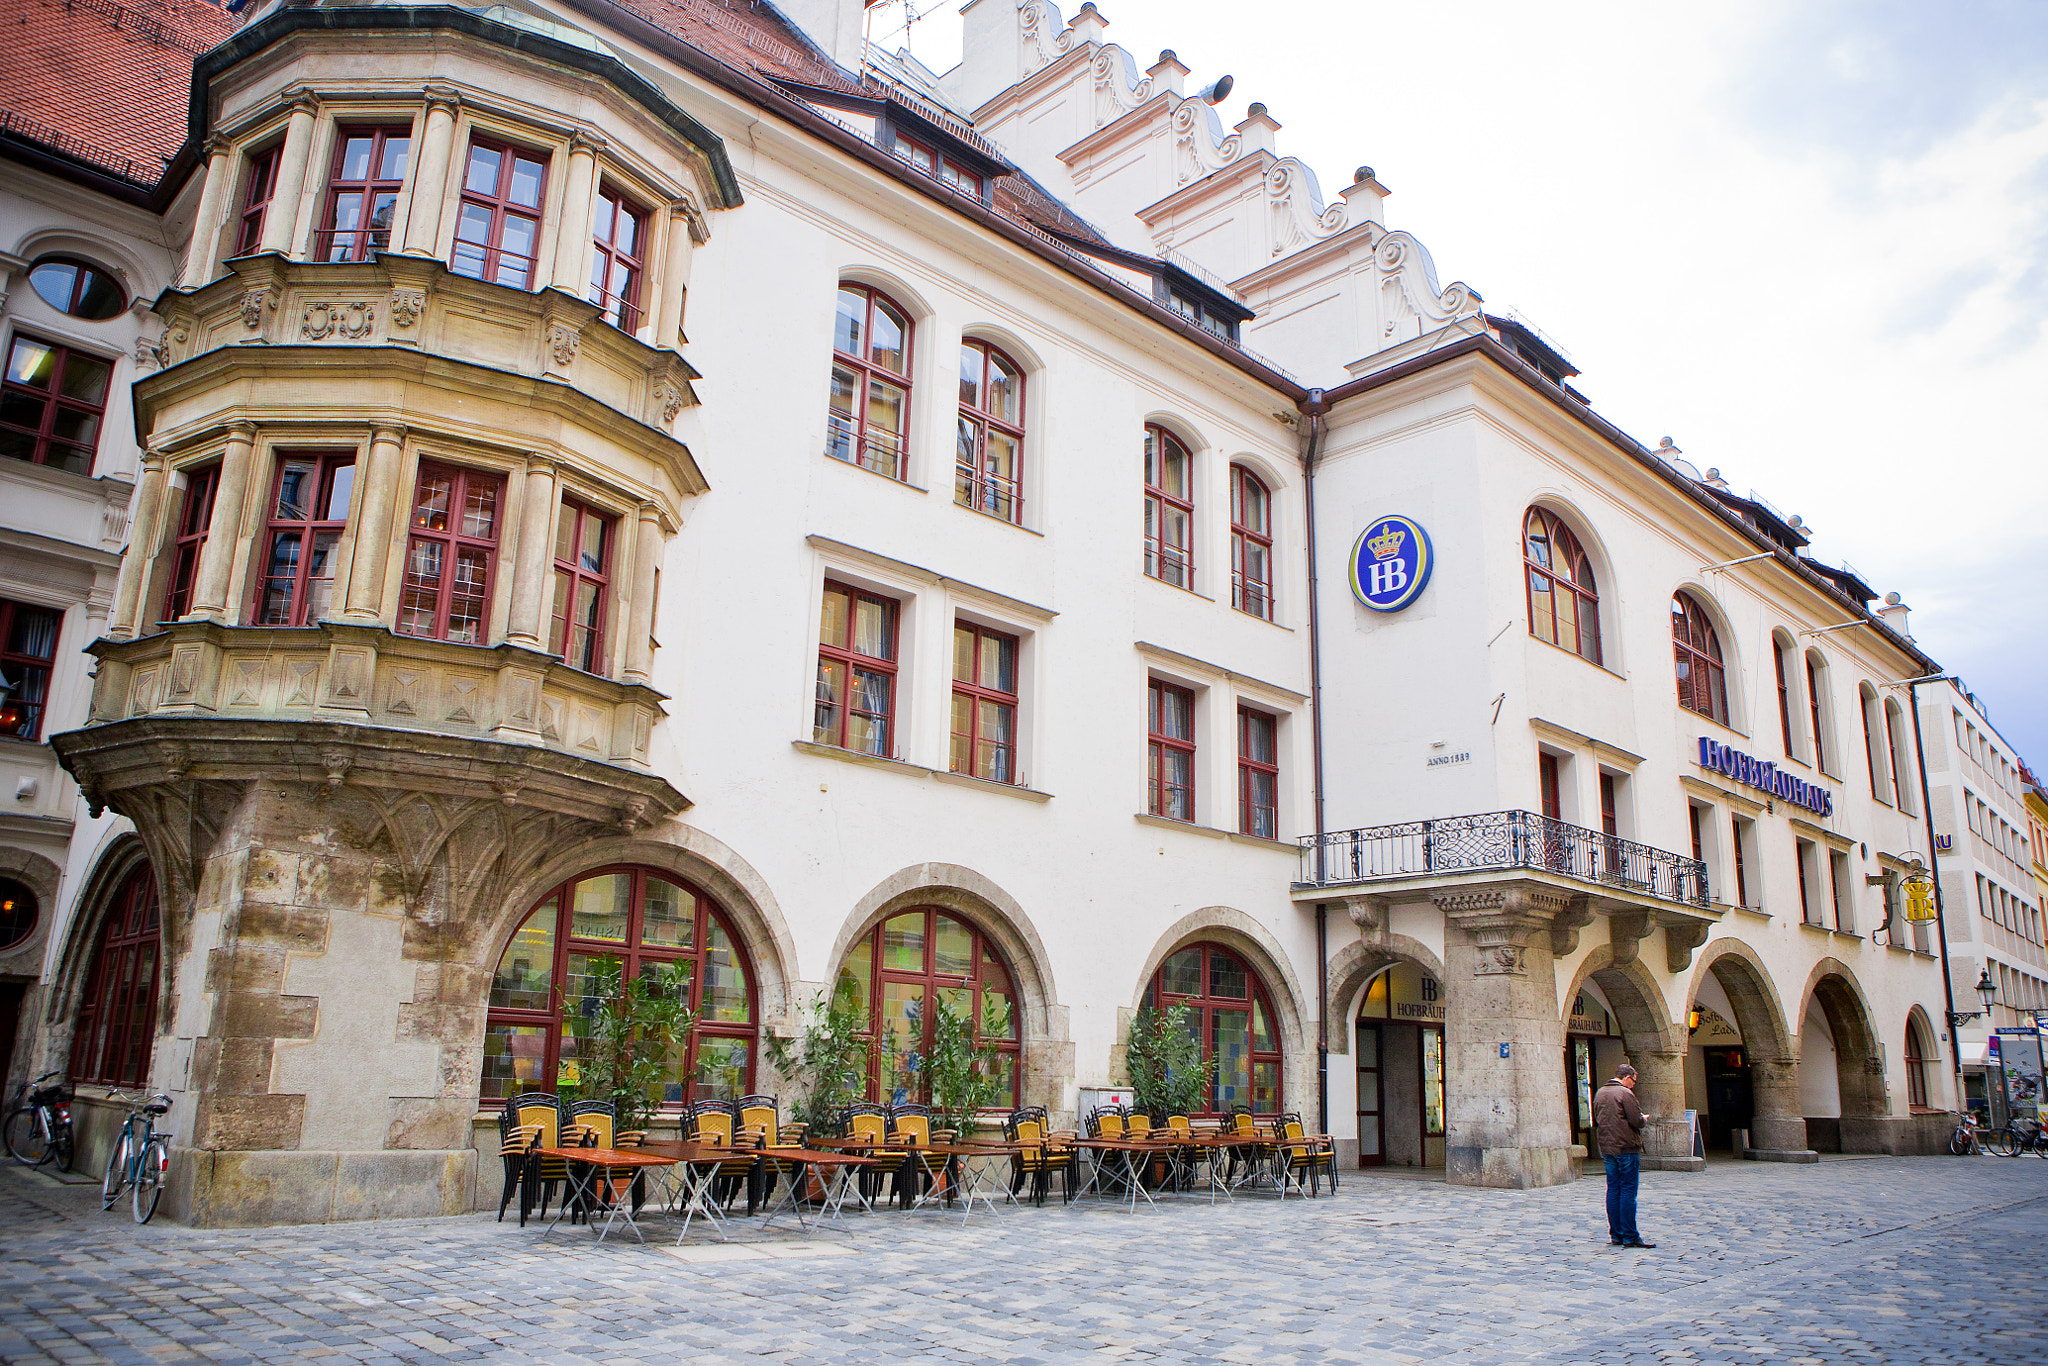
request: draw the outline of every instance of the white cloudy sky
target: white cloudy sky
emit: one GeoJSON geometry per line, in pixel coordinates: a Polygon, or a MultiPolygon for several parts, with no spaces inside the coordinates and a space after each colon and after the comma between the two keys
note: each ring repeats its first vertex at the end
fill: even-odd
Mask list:
{"type": "MultiPolygon", "coordinates": [[[[1308,162],[1331,195],[1365,163],[1394,191],[1387,217],[1428,244],[1444,282],[1459,279],[1533,321],[1568,350],[1597,409],[1649,445],[1670,434],[1691,460],[1807,519],[1818,557],[1855,564],[1879,592],[1903,592],[1920,645],[1977,690],[1999,728],[2040,771],[2048,768],[2048,640],[2039,609],[2048,588],[2048,5],[2038,0],[1729,0],[1708,4],[1468,2],[1097,0],[1110,34],[1145,64],[1171,46],[1202,85],[1228,70],[1237,80],[1225,122],[1260,100],[1283,126],[1279,150],[1308,162]]],[[[911,31],[915,55],[941,71],[957,60],[960,20],[941,0],[911,31]]],[[[875,38],[899,46],[902,0],[875,13],[875,38]]]]}

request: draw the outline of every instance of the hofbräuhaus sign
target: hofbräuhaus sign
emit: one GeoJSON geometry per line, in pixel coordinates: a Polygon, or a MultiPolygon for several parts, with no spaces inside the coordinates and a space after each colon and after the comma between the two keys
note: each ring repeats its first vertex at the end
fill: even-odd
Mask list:
{"type": "Polygon", "coordinates": [[[1386,516],[1369,525],[1355,541],[1350,558],[1350,580],[1355,597],[1365,606],[1377,612],[1395,612],[1409,605],[1423,592],[1434,566],[1433,549],[1426,533],[1417,522],[1402,516],[1386,516]]]}
{"type": "Polygon", "coordinates": [[[1778,770],[1775,763],[1762,761],[1703,736],[1699,738],[1699,762],[1701,766],[1716,771],[1746,786],[1756,788],[1822,816],[1832,815],[1832,794],[1827,789],[1778,770]]]}

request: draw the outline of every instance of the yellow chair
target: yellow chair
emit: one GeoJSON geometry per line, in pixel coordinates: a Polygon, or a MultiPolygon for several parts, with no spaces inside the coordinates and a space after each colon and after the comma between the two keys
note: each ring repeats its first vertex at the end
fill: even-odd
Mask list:
{"type": "Polygon", "coordinates": [[[913,1202],[923,1197],[926,1189],[938,1186],[952,1158],[928,1151],[935,1139],[928,1108],[914,1103],[888,1107],[889,1142],[895,1146],[908,1149],[910,1154],[898,1168],[899,1173],[914,1176],[915,1181],[898,1181],[899,1203],[913,1202]]]}
{"type": "Polygon", "coordinates": [[[501,1122],[506,1133],[520,1129],[529,1135],[517,1165],[522,1227],[532,1211],[537,1194],[540,1214],[543,1219],[554,1195],[567,1182],[567,1164],[560,1159],[542,1158],[535,1155],[535,1149],[560,1146],[561,1108],[556,1096],[544,1093],[524,1093],[506,1100],[501,1122]]]}
{"type": "Polygon", "coordinates": [[[1032,1197],[1035,1204],[1042,1205],[1050,1187],[1050,1178],[1055,1171],[1061,1176],[1064,1202],[1072,1200],[1077,1151],[1048,1133],[1045,1112],[1041,1107],[1027,1107],[1013,1112],[1004,1122],[1003,1132],[1007,1141],[1024,1150],[1013,1158],[1012,1194],[1021,1189],[1027,1176],[1032,1180],[1032,1197]]]}
{"type": "Polygon", "coordinates": [[[1275,1126],[1275,1173],[1279,1180],[1283,1200],[1290,1186],[1305,1197],[1320,1193],[1320,1180],[1334,1165],[1334,1142],[1328,1135],[1308,1135],[1298,1115],[1288,1114],[1280,1117],[1275,1126]]]}
{"type": "Polygon", "coordinates": [[[871,1204],[881,1191],[884,1180],[898,1175],[902,1160],[888,1149],[888,1112],[882,1107],[867,1102],[843,1107],[839,1117],[839,1136],[873,1146],[864,1154],[873,1157],[882,1165],[859,1168],[858,1178],[862,1199],[871,1204]]]}

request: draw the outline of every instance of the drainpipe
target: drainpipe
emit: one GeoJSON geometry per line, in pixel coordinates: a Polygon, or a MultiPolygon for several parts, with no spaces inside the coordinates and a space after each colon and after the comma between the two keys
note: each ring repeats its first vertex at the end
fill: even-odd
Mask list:
{"type": "MultiPolygon", "coordinates": [[[[1916,761],[1919,771],[1924,820],[1929,841],[1928,853],[1930,877],[1932,881],[1944,987],[1945,1011],[1954,1076],[1954,1094],[1959,1118],[1966,1110],[1959,1032],[1955,1007],[1936,840],[1929,783],[1926,773],[1922,730],[1917,698],[1917,687],[1924,682],[1947,680],[1938,678],[1912,680],[1908,686],[1913,722],[1916,761]]],[[[1986,1023],[1988,1030],[1990,1023],[1987,1011],[1986,1023]]]]}
{"type": "MultiPolygon", "coordinates": [[[[1308,587],[1308,615],[1311,662],[1312,792],[1316,879],[1319,886],[1325,883],[1324,737],[1321,688],[1318,574],[1314,480],[1315,465],[1325,433],[1324,417],[1329,408],[1321,388],[1311,388],[1299,406],[1307,421],[1300,458],[1304,477],[1308,587]]],[[[1326,904],[1316,905],[1318,1133],[1330,1133],[1328,1114],[1328,965],[1326,904]]]]}

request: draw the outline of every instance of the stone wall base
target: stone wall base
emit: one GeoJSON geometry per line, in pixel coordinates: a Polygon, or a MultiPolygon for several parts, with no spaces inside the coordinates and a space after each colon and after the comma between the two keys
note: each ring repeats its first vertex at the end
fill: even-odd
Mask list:
{"type": "Polygon", "coordinates": [[[1706,1160],[1701,1157],[1652,1156],[1645,1154],[1641,1164],[1643,1170],[1702,1172],[1706,1170],[1706,1160]]]}
{"type": "Polygon", "coordinates": [[[198,1227],[250,1227],[460,1214],[470,1209],[477,1153],[471,1150],[294,1151],[214,1151],[174,1147],[164,1209],[176,1219],[198,1227]]]}
{"type": "Polygon", "coordinates": [[[1742,1156],[1748,1160],[1771,1162],[1800,1163],[1819,1163],[1819,1154],[1811,1150],[1796,1150],[1748,1148],[1743,1151],[1742,1156]]]}
{"type": "Polygon", "coordinates": [[[1945,1154],[1956,1116],[1948,1112],[1936,1113],[1870,1118],[1844,1118],[1839,1121],[1840,1152],[1856,1154],[1927,1155],[1945,1154]]]}
{"type": "Polygon", "coordinates": [[[1553,1147],[1505,1148],[1449,1147],[1446,1151],[1446,1181],[1451,1184],[1500,1188],[1525,1189],[1562,1184],[1578,1177],[1577,1165],[1568,1146],[1553,1147]]]}

